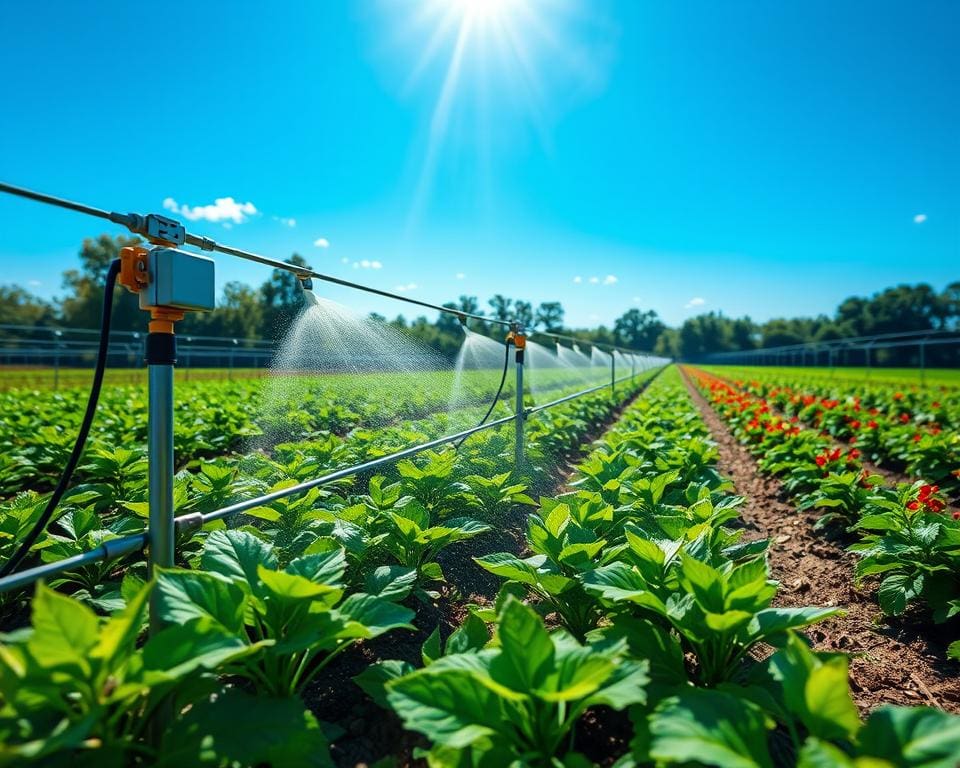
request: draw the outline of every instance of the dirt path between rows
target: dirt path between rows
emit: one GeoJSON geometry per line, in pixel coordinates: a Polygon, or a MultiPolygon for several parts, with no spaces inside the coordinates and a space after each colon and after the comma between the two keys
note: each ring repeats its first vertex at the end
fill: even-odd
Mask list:
{"type": "Polygon", "coordinates": [[[774,576],[782,585],[774,604],[785,607],[809,605],[844,607],[847,615],[812,627],[807,633],[817,650],[851,653],[850,668],[851,691],[862,713],[882,704],[914,705],[925,704],[960,714],[960,666],[946,658],[946,646],[950,638],[936,638],[936,627],[915,627],[905,622],[886,623],[876,603],[873,584],[857,590],[853,584],[854,559],[841,543],[812,528],[817,515],[799,512],[787,501],[779,479],[761,474],[754,458],[735,437],[681,368],[686,385],[719,448],[718,470],[733,481],[737,492],[747,499],[740,512],[749,538],[770,538],[769,562],[774,576]]]}

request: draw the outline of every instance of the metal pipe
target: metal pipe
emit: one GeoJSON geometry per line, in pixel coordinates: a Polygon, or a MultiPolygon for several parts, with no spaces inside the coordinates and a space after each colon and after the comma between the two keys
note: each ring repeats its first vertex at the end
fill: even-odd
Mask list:
{"type": "Polygon", "coordinates": [[[616,393],[615,385],[616,383],[616,375],[615,356],[615,352],[612,352],[611,355],[611,397],[615,399],[616,393]]]}
{"type": "MultiPolygon", "coordinates": [[[[148,439],[149,477],[149,537],[150,551],[149,566],[151,575],[155,566],[168,567],[174,565],[174,513],[173,500],[174,468],[174,441],[173,364],[150,364],[148,368],[149,406],[148,439]]],[[[157,633],[161,627],[157,610],[150,610],[150,633],[157,633]]]]}
{"type": "MultiPolygon", "coordinates": [[[[546,403],[525,409],[525,414],[527,417],[538,412],[557,405],[600,390],[610,387],[610,384],[605,383],[600,385],[565,396],[546,403]]],[[[629,378],[629,376],[624,376],[616,381],[622,382],[629,378]]]]}
{"type": "Polygon", "coordinates": [[[0,593],[21,589],[41,579],[54,576],[64,572],[87,566],[100,561],[108,561],[141,550],[147,545],[148,534],[144,532],[106,541],[92,550],[57,561],[40,565],[14,573],[0,580],[0,593]]]}
{"type": "Polygon", "coordinates": [[[461,432],[416,445],[391,454],[340,470],[328,474],[263,496],[241,502],[202,515],[202,524],[228,517],[283,498],[346,478],[440,446],[466,438],[478,432],[505,424],[515,419],[515,415],[511,415],[470,428],[461,432]]]}

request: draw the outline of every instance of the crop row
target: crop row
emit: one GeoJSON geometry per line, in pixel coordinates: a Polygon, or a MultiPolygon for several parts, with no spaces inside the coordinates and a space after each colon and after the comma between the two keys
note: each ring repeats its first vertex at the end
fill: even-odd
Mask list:
{"type": "Polygon", "coordinates": [[[735,386],[766,402],[780,413],[820,430],[856,449],[863,458],[878,465],[904,471],[915,478],[922,478],[951,494],[960,493],[960,392],[872,383],[830,382],[813,376],[759,368],[734,370],[732,378],[723,368],[713,368],[712,372],[732,380],[735,386]]]}
{"type": "MultiPolygon", "coordinates": [[[[357,643],[409,631],[431,613],[417,610],[443,582],[435,560],[441,549],[506,523],[517,504],[537,509],[526,518],[526,553],[499,552],[476,557],[478,566],[504,579],[495,602],[471,607],[453,633],[429,633],[418,658],[384,658],[358,674],[355,682],[423,739],[416,752],[434,766],[589,766],[594,757],[579,739],[587,712],[622,746],[619,765],[814,766],[951,766],[960,746],[960,719],[928,708],[880,708],[862,723],[849,693],[846,657],[813,652],[795,630],[839,614],[836,608],[777,608],[762,541],[745,541],[735,523],[741,501],[715,469],[716,451],[675,370],[667,371],[639,398],[578,466],[571,490],[533,503],[525,491],[537,477],[497,476],[504,436],[494,434],[471,452],[442,451],[369,479],[369,483],[270,508],[234,528],[211,526],[182,543],[180,567],[161,570],[146,584],[129,575],[120,587],[124,606],[103,620],[80,600],[40,585],[31,603],[32,628],[6,634],[0,647],[0,763],[196,765],[331,765],[328,744],[343,735],[318,722],[308,709],[335,661],[357,643]],[[148,602],[166,627],[140,645],[148,602]],[[165,719],[160,735],[147,739],[147,715],[165,719]],[[757,652],[768,644],[776,650],[765,659],[757,652]]],[[[577,401],[553,418],[551,445],[571,449],[613,409],[607,393],[577,401]]]]}
{"type": "MultiPolygon", "coordinates": [[[[436,372],[318,376],[280,375],[260,380],[181,383],[176,388],[174,448],[178,468],[201,458],[217,456],[245,447],[270,448],[281,442],[320,439],[423,419],[422,431],[462,429],[480,419],[496,392],[500,371],[465,371],[456,384],[451,371],[436,372]]],[[[57,392],[18,390],[0,393],[0,498],[27,488],[36,489],[52,486],[71,451],[88,392],[82,389],[68,389],[57,392]]],[[[144,386],[117,386],[104,389],[88,445],[87,456],[111,455],[117,446],[132,452],[126,463],[144,460],[147,435],[147,392],[144,386]]],[[[584,388],[584,380],[563,369],[545,369],[531,374],[539,402],[584,388]]],[[[93,482],[103,480],[103,468],[94,460],[78,467],[77,479],[93,482]]],[[[513,379],[509,376],[502,395],[507,403],[514,393],[513,379]]]]}
{"type": "MultiPolygon", "coordinates": [[[[537,470],[528,481],[499,470],[512,454],[511,430],[483,432],[464,445],[399,463],[389,474],[363,478],[257,508],[233,528],[220,521],[178,543],[179,564],[146,583],[135,565],[115,562],[77,572],[49,585],[40,585],[29,606],[33,628],[6,634],[0,647],[0,764],[33,761],[171,764],[327,764],[325,736],[299,698],[331,660],[357,642],[411,626],[412,606],[432,598],[445,579],[436,558],[444,548],[486,532],[514,505],[534,504],[524,491],[556,465],[556,460],[607,419],[615,407],[607,390],[535,415],[528,424],[529,454],[537,470]],[[171,699],[178,715],[160,744],[146,742],[145,722],[171,699]],[[143,644],[139,643],[151,596],[157,617],[170,626],[143,644]],[[224,679],[248,681],[224,687],[224,679]]],[[[178,476],[178,509],[208,508],[318,472],[331,459],[325,442],[283,447],[283,462],[258,456],[202,463],[198,473],[178,476]]],[[[50,535],[37,547],[42,558],[57,558],[125,530],[133,516],[121,514],[140,502],[129,502],[122,479],[107,502],[93,487],[75,495],[50,535]]]]}
{"type": "MultiPolygon", "coordinates": [[[[347,467],[450,433],[451,417],[445,412],[414,422],[402,422],[378,429],[356,428],[341,437],[326,430],[304,432],[298,438],[275,444],[269,454],[259,450],[245,455],[195,460],[174,477],[174,503],[177,514],[206,513],[347,467]]],[[[40,562],[52,562],[96,548],[107,540],[144,531],[148,514],[146,454],[138,448],[94,446],[87,451],[82,481],[68,492],[58,508],[58,519],[32,548],[40,562]]],[[[553,466],[549,458],[567,451],[572,439],[599,424],[612,406],[609,391],[537,414],[525,426],[528,456],[546,468],[553,466]]],[[[459,455],[467,459],[480,484],[498,482],[500,487],[509,487],[501,470],[507,456],[512,465],[513,435],[511,428],[474,436],[460,448],[459,455]]],[[[283,499],[249,511],[246,516],[265,520],[285,548],[284,529],[298,530],[300,515],[310,513],[317,499],[341,499],[340,493],[354,488],[354,480],[345,480],[302,497],[283,499]]],[[[120,599],[122,570],[113,562],[96,564],[74,571],[57,580],[55,586],[78,590],[77,595],[104,609],[116,608],[120,599]]],[[[0,506],[0,558],[7,559],[42,512],[48,495],[26,490],[0,506]]],[[[396,470],[423,484],[435,483],[439,494],[445,484],[456,484],[455,453],[429,454],[419,469],[410,461],[401,462],[396,470]]],[[[624,394],[637,387],[654,374],[650,371],[620,385],[624,394]]],[[[218,407],[230,408],[233,388],[216,390],[218,407]]],[[[216,430],[219,422],[197,418],[203,429],[216,430]]],[[[336,526],[341,531],[349,527],[349,515],[336,526]]],[[[533,478],[542,483],[543,470],[533,478]]]]}
{"type": "MultiPolygon", "coordinates": [[[[817,526],[838,528],[856,538],[850,549],[858,555],[855,578],[880,577],[877,597],[884,614],[899,616],[913,606],[940,624],[960,616],[960,512],[950,510],[939,486],[921,480],[889,487],[882,477],[864,470],[860,445],[846,449],[836,447],[826,423],[842,424],[843,420],[830,418],[836,408],[824,408],[814,428],[805,428],[799,415],[778,414],[773,402],[755,394],[753,387],[744,387],[693,368],[694,381],[735,434],[757,456],[760,470],[782,478],[785,490],[797,500],[799,508],[824,510],[817,526]]],[[[951,645],[951,654],[960,656],[960,643],[951,645]]]]}

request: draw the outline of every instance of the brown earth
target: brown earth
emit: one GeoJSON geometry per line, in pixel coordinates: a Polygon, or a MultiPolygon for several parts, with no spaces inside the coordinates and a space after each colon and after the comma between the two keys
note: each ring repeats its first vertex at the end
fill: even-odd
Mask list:
{"type": "Polygon", "coordinates": [[[817,650],[850,653],[850,680],[854,700],[863,713],[883,704],[934,706],[960,714],[960,666],[946,658],[946,647],[953,638],[940,636],[936,627],[911,621],[909,616],[899,621],[884,618],[875,599],[876,584],[867,583],[858,588],[853,585],[854,556],[844,549],[849,542],[813,529],[817,514],[800,512],[788,500],[779,479],[761,474],[753,456],[736,438],[684,373],[685,382],[719,449],[718,471],[732,480],[738,493],[747,499],[740,512],[749,538],[770,538],[769,560],[774,577],[782,583],[775,606],[841,606],[847,614],[812,627],[806,632],[817,650]]]}

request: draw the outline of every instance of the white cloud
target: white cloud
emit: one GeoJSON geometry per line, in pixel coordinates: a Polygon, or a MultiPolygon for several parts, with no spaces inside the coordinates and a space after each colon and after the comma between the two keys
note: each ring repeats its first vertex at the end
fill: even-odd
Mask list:
{"type": "Polygon", "coordinates": [[[348,264],[350,261],[351,260],[347,257],[342,257],[341,259],[341,263],[346,264],[348,264]]]}
{"type": "Polygon", "coordinates": [[[578,275],[573,278],[573,283],[577,284],[581,284],[583,281],[582,277],[578,275]]]}
{"type": "Polygon", "coordinates": [[[198,206],[180,205],[172,198],[168,197],[163,202],[163,207],[182,216],[191,221],[204,220],[219,223],[225,223],[232,222],[237,224],[245,222],[248,216],[256,215],[258,211],[252,202],[241,203],[230,197],[219,198],[212,204],[198,206]]]}
{"type": "Polygon", "coordinates": [[[330,244],[326,238],[320,237],[315,240],[313,244],[317,247],[322,248],[328,248],[330,244]]]}
{"type": "Polygon", "coordinates": [[[457,272],[454,279],[461,280],[465,279],[466,275],[462,272],[457,272]]]}
{"type": "Polygon", "coordinates": [[[353,262],[353,269],[370,269],[377,270],[381,269],[383,265],[380,261],[363,259],[363,260],[353,262]]]}
{"type": "Polygon", "coordinates": [[[612,285],[618,283],[618,278],[614,275],[609,274],[604,277],[603,284],[606,285],[612,285]]]}
{"type": "Polygon", "coordinates": [[[698,297],[694,297],[689,300],[684,306],[684,308],[688,309],[705,305],[706,303],[705,299],[698,297]]]}
{"type": "Polygon", "coordinates": [[[273,220],[278,222],[285,226],[292,228],[296,226],[296,222],[295,218],[289,217],[284,217],[272,216],[273,220]]]}
{"type": "Polygon", "coordinates": [[[589,283],[594,284],[598,284],[599,282],[599,278],[595,276],[591,276],[589,279],[589,283]]]}
{"type": "Polygon", "coordinates": [[[394,291],[398,293],[402,293],[410,291],[416,290],[418,286],[416,283],[411,282],[407,284],[395,286],[394,291]]]}
{"type": "Polygon", "coordinates": [[[632,302],[639,304],[642,302],[641,297],[637,296],[632,297],[632,302]]]}
{"type": "Polygon", "coordinates": [[[30,287],[34,287],[34,288],[42,286],[43,283],[39,280],[35,279],[32,279],[28,281],[28,286],[30,287]]]}
{"type": "Polygon", "coordinates": [[[921,213],[914,216],[913,219],[914,223],[919,224],[924,223],[927,219],[927,215],[922,213],[921,213]]]}

